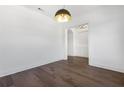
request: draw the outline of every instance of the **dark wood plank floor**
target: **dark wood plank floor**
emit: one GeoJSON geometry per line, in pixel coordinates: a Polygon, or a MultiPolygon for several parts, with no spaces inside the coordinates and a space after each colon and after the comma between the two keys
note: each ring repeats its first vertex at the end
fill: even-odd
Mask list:
{"type": "Polygon", "coordinates": [[[14,87],[71,87],[76,86],[92,87],[99,86],[97,87],[104,86],[108,87],[111,86],[115,87],[120,86],[124,86],[124,73],[121,73],[108,70],[103,69],[90,66],[88,66],[88,60],[87,58],[75,57],[69,57],[67,61],[60,61],[49,64],[35,68],[21,72],[11,75],[5,77],[1,77],[0,80],[0,86],[3,87],[9,87],[7,86],[14,87]]]}

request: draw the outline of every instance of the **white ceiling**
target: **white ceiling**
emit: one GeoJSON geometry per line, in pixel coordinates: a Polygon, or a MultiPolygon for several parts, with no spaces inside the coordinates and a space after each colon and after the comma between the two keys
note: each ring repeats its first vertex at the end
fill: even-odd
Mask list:
{"type": "Polygon", "coordinates": [[[32,10],[40,13],[48,16],[49,17],[53,18],[57,10],[61,9],[61,8],[65,7],[66,10],[67,8],[70,12],[73,18],[78,18],[78,17],[83,15],[88,12],[94,11],[95,9],[99,7],[100,6],[97,6],[93,5],[95,6],[89,5],[90,6],[86,5],[65,5],[67,6],[61,5],[27,5],[23,6],[25,7],[32,10]],[[38,10],[38,8],[41,8],[43,11],[38,10]]]}

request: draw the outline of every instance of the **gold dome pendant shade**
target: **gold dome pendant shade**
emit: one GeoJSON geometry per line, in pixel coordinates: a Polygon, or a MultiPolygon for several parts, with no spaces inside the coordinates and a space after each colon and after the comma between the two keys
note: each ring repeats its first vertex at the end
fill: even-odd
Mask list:
{"type": "Polygon", "coordinates": [[[55,18],[57,22],[66,22],[70,21],[72,17],[69,11],[65,9],[61,9],[57,11],[55,15],[55,18]]]}

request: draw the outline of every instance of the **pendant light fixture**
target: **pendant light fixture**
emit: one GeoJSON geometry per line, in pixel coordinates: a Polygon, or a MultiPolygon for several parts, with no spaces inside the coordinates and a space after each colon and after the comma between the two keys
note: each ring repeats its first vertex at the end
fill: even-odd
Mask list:
{"type": "Polygon", "coordinates": [[[63,8],[63,9],[58,10],[55,15],[55,18],[57,22],[66,22],[70,21],[72,16],[71,15],[69,11],[63,8]]]}

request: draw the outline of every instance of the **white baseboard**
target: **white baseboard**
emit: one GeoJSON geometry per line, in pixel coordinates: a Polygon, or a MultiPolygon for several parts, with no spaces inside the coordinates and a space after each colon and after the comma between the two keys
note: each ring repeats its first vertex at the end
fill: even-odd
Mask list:
{"type": "Polygon", "coordinates": [[[124,69],[117,68],[108,66],[98,64],[90,63],[88,64],[91,66],[97,67],[101,68],[114,71],[124,73],[124,69]]]}

